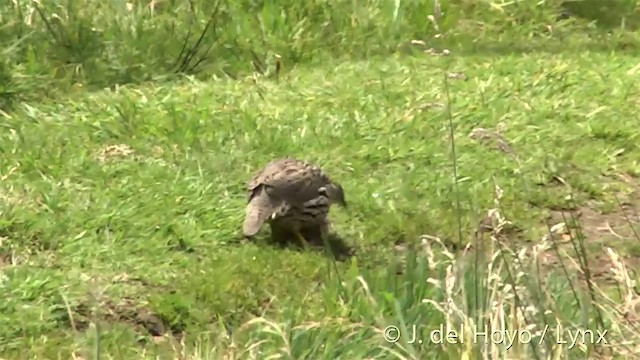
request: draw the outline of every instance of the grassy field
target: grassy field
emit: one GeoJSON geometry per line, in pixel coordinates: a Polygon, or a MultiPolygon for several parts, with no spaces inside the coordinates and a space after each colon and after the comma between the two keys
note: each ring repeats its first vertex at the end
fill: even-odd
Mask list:
{"type": "MultiPolygon", "coordinates": [[[[559,7],[502,6],[500,18],[490,6],[453,1],[432,23],[414,11],[434,8],[432,1],[422,1],[394,7],[389,5],[339,3],[327,14],[310,11],[327,4],[291,5],[290,17],[273,15],[275,3],[263,2],[261,56],[226,47],[243,28],[248,39],[258,25],[244,18],[219,17],[226,27],[208,40],[216,55],[202,69],[171,67],[162,45],[181,55],[179,41],[168,37],[172,8],[180,21],[184,8],[169,2],[159,3],[158,14],[148,15],[143,4],[95,3],[94,13],[71,7],[31,8],[15,6],[16,21],[2,17],[5,61],[0,69],[0,243],[0,359],[423,359],[636,358],[640,352],[635,268],[640,264],[640,137],[637,37],[632,17],[622,29],[612,13],[595,27],[586,15],[550,25],[559,7]],[[239,234],[246,203],[245,184],[253,173],[275,157],[292,156],[316,162],[345,187],[349,209],[332,209],[336,246],[324,252],[268,243],[268,227],[252,242],[239,234]],[[97,26],[92,32],[76,31],[77,47],[55,48],[66,30],[97,26]],[[465,339],[438,344],[429,334],[439,328],[456,330],[465,339]],[[305,36],[319,30],[324,15],[337,27],[323,37],[305,36]],[[122,33],[106,27],[111,20],[132,26],[122,33]],[[471,336],[485,328],[494,334],[493,341],[471,336]],[[407,342],[415,328],[423,342],[407,342]],[[478,15],[476,23],[463,17],[463,11],[478,15]],[[508,22],[526,18],[531,22],[520,26],[508,22]],[[296,17],[311,19],[295,28],[296,17]],[[370,20],[366,31],[355,22],[370,20]],[[277,72],[273,53],[281,54],[277,72]],[[479,42],[469,40],[482,28],[479,42]],[[401,332],[398,342],[385,340],[401,332]],[[30,22],[29,16],[52,21],[30,22]],[[98,32],[101,38],[81,38],[98,32]]],[[[197,8],[201,28],[212,10],[227,14],[259,5],[232,1],[221,8],[197,8]]],[[[636,2],[619,2],[620,9],[631,11],[636,2]]]]}

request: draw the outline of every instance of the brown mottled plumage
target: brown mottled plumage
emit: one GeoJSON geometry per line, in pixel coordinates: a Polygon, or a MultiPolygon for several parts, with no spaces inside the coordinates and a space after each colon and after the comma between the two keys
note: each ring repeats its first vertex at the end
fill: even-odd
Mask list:
{"type": "Polygon", "coordinates": [[[324,235],[328,230],[328,222],[327,217],[331,204],[336,203],[346,206],[343,189],[340,185],[334,182],[317,166],[300,160],[286,158],[273,161],[251,179],[248,185],[249,196],[243,228],[244,235],[248,237],[253,236],[258,233],[263,224],[267,222],[280,229],[291,231],[304,245],[306,242],[300,231],[305,228],[318,227],[324,235]]]}

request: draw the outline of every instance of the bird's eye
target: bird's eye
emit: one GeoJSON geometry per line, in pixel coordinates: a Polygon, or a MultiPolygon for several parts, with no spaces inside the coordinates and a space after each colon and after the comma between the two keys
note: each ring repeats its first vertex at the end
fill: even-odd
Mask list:
{"type": "Polygon", "coordinates": [[[318,189],[318,193],[321,195],[328,196],[328,192],[326,188],[325,187],[321,187],[318,189]]]}

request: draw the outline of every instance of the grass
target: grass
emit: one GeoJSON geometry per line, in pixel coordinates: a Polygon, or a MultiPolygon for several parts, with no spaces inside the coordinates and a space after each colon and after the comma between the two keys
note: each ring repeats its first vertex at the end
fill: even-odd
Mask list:
{"type": "Polygon", "coordinates": [[[521,51],[553,51],[565,48],[567,38],[572,39],[584,49],[631,51],[638,47],[637,38],[629,35],[640,23],[636,0],[611,0],[603,12],[598,0],[493,3],[488,1],[387,1],[371,0],[356,2],[343,0],[306,2],[274,0],[184,1],[167,0],[137,1],[58,0],[43,2],[9,1],[0,5],[0,42],[3,46],[0,64],[0,107],[11,107],[13,103],[66,94],[81,85],[83,89],[97,90],[118,85],[168,81],[185,74],[207,79],[216,74],[239,79],[251,71],[265,72],[273,65],[273,55],[278,54],[290,64],[318,64],[333,58],[360,59],[372,56],[411,52],[410,40],[424,40],[432,47],[454,47],[459,54],[510,53],[521,51]]]}
{"type": "MultiPolygon", "coordinates": [[[[437,33],[432,23],[402,35],[418,21],[415,9],[432,8],[432,2],[417,2],[401,7],[405,18],[367,3],[358,9],[323,4],[297,5],[280,18],[265,2],[261,19],[274,18],[265,43],[223,51],[241,28],[248,36],[256,32],[248,18],[220,20],[219,40],[204,40],[216,55],[199,71],[171,68],[183,37],[161,41],[187,11],[178,5],[163,2],[152,17],[146,7],[105,11],[117,3],[103,3],[85,14],[71,0],[56,26],[42,21],[31,25],[21,16],[4,18],[3,39],[14,46],[5,51],[4,109],[0,112],[0,270],[0,359],[112,358],[207,359],[302,358],[337,359],[500,358],[633,358],[638,351],[636,275],[631,271],[640,261],[638,214],[640,183],[637,106],[640,102],[637,56],[624,50],[638,41],[633,29],[605,27],[609,35],[579,19],[553,25],[554,31],[541,30],[559,7],[502,7],[500,18],[487,7],[459,2],[446,3],[435,52],[451,49],[447,57],[408,42],[437,33]],[[349,210],[332,209],[335,232],[356,254],[348,257],[269,244],[267,228],[256,241],[244,241],[239,234],[246,204],[245,183],[258,168],[281,156],[294,156],[320,164],[345,187],[349,210]],[[74,28],[72,18],[103,25],[95,54],[78,38],[78,46],[55,51],[56,29],[74,28]],[[473,342],[468,339],[486,326],[492,331],[520,331],[521,341],[473,342]],[[267,72],[248,69],[251,50],[282,53],[278,72],[270,55],[267,72]],[[433,344],[428,334],[440,327],[457,329],[468,340],[457,344],[433,344]],[[576,344],[558,344],[578,331],[592,330],[596,338],[576,344]],[[370,27],[341,26],[352,12],[371,20],[370,27]],[[319,34],[326,16],[336,21],[323,51],[319,34]],[[388,326],[396,326],[402,335],[396,344],[384,340],[388,326]],[[310,18],[295,36],[289,27],[298,17],[310,18]],[[423,344],[405,342],[414,328],[423,335],[423,344]],[[461,11],[484,16],[472,27],[461,11]],[[477,29],[485,30],[486,40],[468,42],[477,29]],[[139,27],[108,27],[115,21],[129,21],[139,27]],[[526,19],[531,22],[518,26],[500,21],[526,19]],[[12,31],[24,27],[17,43],[12,31]],[[607,344],[595,342],[604,331],[607,344]]],[[[257,4],[230,2],[218,10],[227,15],[257,4]]],[[[195,11],[203,27],[213,9],[195,11]]],[[[33,8],[32,16],[56,18],[44,8],[33,8]]]]}

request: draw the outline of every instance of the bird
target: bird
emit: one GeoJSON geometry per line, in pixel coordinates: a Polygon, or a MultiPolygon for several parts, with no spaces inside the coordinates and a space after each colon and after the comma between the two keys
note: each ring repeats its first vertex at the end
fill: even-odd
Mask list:
{"type": "Polygon", "coordinates": [[[316,228],[320,230],[321,236],[326,236],[329,228],[328,213],[331,206],[336,203],[346,208],[347,206],[343,187],[332,179],[318,166],[302,160],[291,158],[281,158],[268,163],[265,167],[254,175],[247,185],[248,199],[243,227],[243,233],[245,237],[251,237],[257,234],[265,222],[269,223],[274,230],[291,232],[304,247],[308,247],[308,243],[302,233],[306,229],[316,228]]]}

